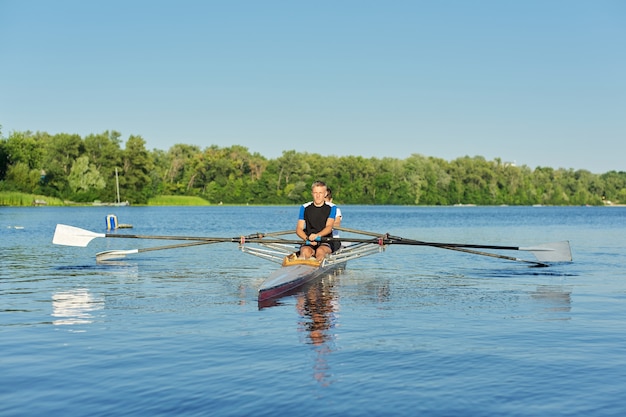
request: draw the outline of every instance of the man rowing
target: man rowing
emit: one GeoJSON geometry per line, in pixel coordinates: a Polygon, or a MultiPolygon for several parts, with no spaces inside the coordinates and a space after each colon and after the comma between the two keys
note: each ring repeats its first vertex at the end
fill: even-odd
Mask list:
{"type": "Polygon", "coordinates": [[[321,181],[317,181],[312,184],[312,194],[313,200],[304,204],[300,208],[296,229],[296,235],[306,242],[300,248],[300,257],[306,259],[314,257],[320,262],[328,255],[338,250],[341,245],[339,241],[323,242],[319,241],[318,238],[332,237],[336,214],[336,206],[328,204],[325,199],[327,194],[327,187],[325,183],[321,181]]]}

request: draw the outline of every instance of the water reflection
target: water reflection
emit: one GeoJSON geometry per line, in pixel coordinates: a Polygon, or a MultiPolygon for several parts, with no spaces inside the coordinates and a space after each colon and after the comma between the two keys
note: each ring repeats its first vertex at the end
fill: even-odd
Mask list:
{"type": "Polygon", "coordinates": [[[572,289],[566,286],[554,285],[542,285],[537,287],[536,291],[530,293],[531,298],[541,304],[543,308],[543,312],[552,315],[555,313],[568,313],[562,316],[554,317],[552,319],[569,320],[572,318],[568,315],[571,311],[571,295],[572,289]]]}
{"type": "Polygon", "coordinates": [[[296,296],[296,308],[300,317],[298,324],[299,331],[303,332],[307,343],[312,345],[315,351],[314,371],[313,376],[323,387],[332,384],[328,355],[334,351],[334,345],[335,335],[333,331],[336,322],[339,305],[337,294],[334,288],[334,281],[335,277],[331,275],[309,286],[296,296]]]}
{"type": "Polygon", "coordinates": [[[56,325],[65,325],[88,324],[93,322],[93,312],[104,308],[104,300],[97,298],[90,293],[88,289],[81,288],[67,291],[62,291],[54,293],[52,297],[52,304],[53,308],[52,317],[58,318],[52,322],[56,325]]]}

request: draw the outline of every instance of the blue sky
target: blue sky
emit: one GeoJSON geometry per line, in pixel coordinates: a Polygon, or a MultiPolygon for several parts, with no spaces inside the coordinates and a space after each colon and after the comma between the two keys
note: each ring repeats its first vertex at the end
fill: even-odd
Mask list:
{"type": "Polygon", "coordinates": [[[626,2],[620,0],[368,1],[271,1],[166,1],[0,0],[0,122],[4,138],[14,131],[91,134],[116,129],[125,141],[131,135],[142,135],[149,149],[167,149],[178,142],[203,147],[241,145],[272,159],[289,150],[326,155],[405,158],[414,153],[446,159],[476,155],[534,167],[586,169],[598,174],[612,170],[626,171],[626,2]]]}

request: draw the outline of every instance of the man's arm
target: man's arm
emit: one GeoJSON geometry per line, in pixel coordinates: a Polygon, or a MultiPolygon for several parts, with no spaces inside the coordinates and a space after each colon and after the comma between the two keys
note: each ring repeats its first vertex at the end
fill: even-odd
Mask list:
{"type": "Polygon", "coordinates": [[[308,239],[304,230],[306,223],[304,220],[298,220],[296,228],[296,235],[300,238],[304,240],[308,239]]]}

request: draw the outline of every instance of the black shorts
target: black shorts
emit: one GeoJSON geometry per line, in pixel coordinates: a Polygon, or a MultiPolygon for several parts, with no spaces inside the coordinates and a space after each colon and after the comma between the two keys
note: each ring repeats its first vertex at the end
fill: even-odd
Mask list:
{"type": "Polygon", "coordinates": [[[334,252],[338,251],[341,247],[341,242],[337,240],[333,240],[329,242],[326,243],[330,246],[332,252],[334,252]]]}

